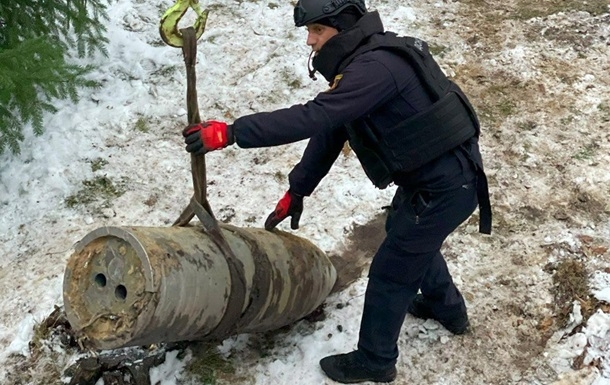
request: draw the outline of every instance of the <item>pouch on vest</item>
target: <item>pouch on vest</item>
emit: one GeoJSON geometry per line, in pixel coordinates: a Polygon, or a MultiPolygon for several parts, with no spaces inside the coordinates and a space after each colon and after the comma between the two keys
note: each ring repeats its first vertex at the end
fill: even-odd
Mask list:
{"type": "Polygon", "coordinates": [[[348,142],[358,158],[365,173],[377,188],[384,189],[393,181],[393,173],[387,165],[386,161],[382,156],[378,144],[378,140],[375,135],[371,130],[364,122],[358,123],[354,123],[346,125],[348,136],[348,142]]]}

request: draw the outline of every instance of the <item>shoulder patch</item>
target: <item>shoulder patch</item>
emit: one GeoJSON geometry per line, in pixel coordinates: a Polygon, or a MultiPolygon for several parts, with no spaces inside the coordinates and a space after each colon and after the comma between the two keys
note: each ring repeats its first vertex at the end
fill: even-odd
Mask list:
{"type": "Polygon", "coordinates": [[[342,79],[343,75],[341,74],[337,74],[339,75],[336,75],[331,86],[330,87],[328,91],[332,91],[333,90],[337,87],[339,82],[342,79]]]}

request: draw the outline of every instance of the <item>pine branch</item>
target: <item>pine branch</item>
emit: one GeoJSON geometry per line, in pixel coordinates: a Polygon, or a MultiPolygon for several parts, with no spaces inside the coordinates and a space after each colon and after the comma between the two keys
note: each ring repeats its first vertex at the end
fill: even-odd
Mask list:
{"type": "Polygon", "coordinates": [[[97,83],[85,79],[84,75],[92,70],[92,66],[80,66],[68,64],[66,60],[73,51],[78,57],[92,56],[97,52],[107,56],[105,45],[108,41],[104,34],[106,29],[102,22],[107,20],[106,7],[101,0],[20,0],[16,2],[0,2],[0,155],[7,149],[14,153],[19,153],[19,144],[23,139],[22,127],[27,123],[31,123],[34,131],[39,136],[44,130],[44,112],[56,113],[53,101],[59,99],[69,99],[76,103],[78,99],[78,89],[82,87],[96,87],[97,83]]]}
{"type": "Polygon", "coordinates": [[[55,36],[59,39],[58,43],[66,47],[76,45],[81,45],[85,48],[77,50],[79,58],[95,52],[107,53],[104,47],[108,40],[104,35],[106,28],[103,23],[108,20],[105,4],[99,0],[21,0],[17,3],[0,4],[0,17],[4,21],[4,26],[0,31],[0,49],[17,47],[24,40],[46,36],[55,36]]]}

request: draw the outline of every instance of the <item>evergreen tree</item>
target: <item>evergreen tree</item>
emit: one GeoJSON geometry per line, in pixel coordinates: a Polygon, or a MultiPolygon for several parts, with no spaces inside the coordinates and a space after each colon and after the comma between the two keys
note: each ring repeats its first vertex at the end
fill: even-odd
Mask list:
{"type": "Polygon", "coordinates": [[[43,112],[56,112],[52,103],[54,99],[66,99],[77,100],[77,89],[82,86],[89,87],[96,86],[95,82],[87,80],[83,76],[93,68],[89,66],[81,66],[69,63],[73,51],[79,57],[92,56],[96,51],[106,55],[105,45],[108,41],[104,35],[106,30],[103,24],[107,19],[105,4],[99,0],[20,0],[18,1],[1,1],[0,6],[0,154],[9,149],[14,153],[18,153],[20,149],[19,143],[23,140],[23,126],[31,121],[35,133],[39,135],[44,131],[43,112]]]}

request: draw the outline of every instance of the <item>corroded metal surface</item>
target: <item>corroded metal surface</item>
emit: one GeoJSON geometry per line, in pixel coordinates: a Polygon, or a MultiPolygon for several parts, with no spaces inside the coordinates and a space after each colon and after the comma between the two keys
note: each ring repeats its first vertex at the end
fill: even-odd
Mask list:
{"type": "Polygon", "coordinates": [[[103,227],[92,232],[80,241],[75,252],[68,261],[64,278],[64,301],[67,317],[73,327],[91,347],[103,349],[185,340],[223,339],[230,335],[246,332],[258,332],[276,329],[291,323],[309,314],[319,306],[330,292],[336,280],[335,269],[323,252],[307,240],[283,232],[221,225],[222,232],[237,260],[239,276],[246,284],[245,298],[231,298],[237,291],[232,289],[231,274],[227,260],[215,242],[198,227],[103,227]],[[224,314],[239,314],[223,321],[224,327],[218,327],[224,314]],[[232,311],[228,306],[241,307],[232,311]]]}

